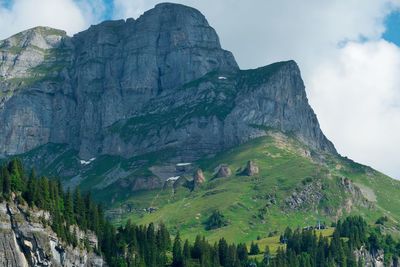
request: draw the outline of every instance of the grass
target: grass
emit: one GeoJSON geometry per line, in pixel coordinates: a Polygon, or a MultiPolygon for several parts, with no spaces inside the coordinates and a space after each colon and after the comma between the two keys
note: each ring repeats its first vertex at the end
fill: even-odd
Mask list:
{"type": "MultiPolygon", "coordinates": [[[[192,239],[198,234],[204,235],[211,241],[215,241],[224,236],[228,241],[243,242],[255,240],[257,236],[266,237],[270,231],[281,231],[284,226],[301,227],[314,224],[321,216],[318,211],[308,210],[289,211],[284,209],[285,199],[296,187],[300,186],[306,177],[320,178],[319,175],[325,175],[317,164],[307,158],[299,156],[297,151],[302,145],[292,140],[284,140],[290,143],[277,145],[275,138],[270,136],[253,140],[236,148],[220,154],[213,158],[201,160],[196,162],[203,170],[208,181],[199,191],[191,192],[183,188],[174,195],[170,189],[140,193],[132,196],[125,203],[138,210],[152,206],[157,207],[157,211],[150,214],[143,212],[134,212],[118,219],[115,223],[124,223],[127,219],[131,219],[137,223],[164,222],[175,232],[179,230],[184,237],[192,239]],[[250,177],[235,175],[228,178],[212,179],[215,167],[222,163],[227,163],[234,173],[245,165],[248,160],[254,160],[261,170],[258,176],[250,177]],[[204,223],[214,209],[220,210],[229,221],[228,226],[214,230],[206,231],[204,223]],[[266,199],[268,194],[275,195],[278,204],[270,205],[266,199]]],[[[331,205],[333,200],[328,200],[326,205],[331,205]]],[[[341,203],[333,203],[336,207],[341,203]]],[[[115,207],[121,204],[116,203],[115,207]]]]}
{"type": "MultiPolygon", "coordinates": [[[[336,171],[336,163],[343,160],[333,156],[332,162],[326,165],[316,162],[300,153],[305,147],[294,139],[285,137],[279,134],[273,134],[266,137],[258,138],[208,159],[199,160],[196,164],[204,170],[207,181],[199,190],[192,192],[182,187],[175,195],[170,188],[153,191],[145,191],[131,195],[123,203],[133,208],[132,212],[115,219],[116,224],[120,224],[130,219],[139,224],[162,221],[170,227],[173,233],[179,230],[182,236],[193,240],[197,234],[204,235],[211,242],[217,241],[221,236],[232,242],[248,242],[261,237],[265,242],[274,240],[267,238],[270,232],[283,231],[286,226],[294,228],[314,225],[317,220],[322,220],[329,224],[341,216],[348,215],[344,209],[341,215],[337,213],[350,196],[340,186],[340,177],[346,175],[355,182],[371,187],[373,191],[377,190],[377,202],[372,210],[356,203],[351,208],[351,214],[362,214],[372,223],[381,215],[396,212],[395,219],[400,214],[396,200],[393,206],[389,205],[388,199],[383,198],[375,187],[370,184],[375,178],[377,184],[383,183],[383,187],[393,194],[398,194],[400,190],[390,185],[399,183],[377,173],[373,173],[369,183],[365,182],[369,176],[364,172],[360,172],[358,166],[344,166],[341,171],[336,171]],[[306,184],[317,180],[322,182],[324,198],[313,206],[291,210],[286,207],[285,200],[295,189],[301,189],[306,184]],[[219,229],[206,231],[204,223],[214,209],[220,210],[229,221],[228,225],[219,229]],[[260,169],[259,175],[253,177],[241,176],[235,172],[243,167],[249,159],[256,162],[260,169]],[[223,163],[228,164],[235,175],[228,178],[213,179],[214,168],[223,163]],[[144,213],[143,208],[152,206],[158,208],[154,213],[144,213]],[[267,195],[274,195],[277,204],[268,203],[267,195]]],[[[118,207],[122,204],[117,201],[113,207],[118,207]]]]}
{"type": "MultiPolygon", "coordinates": [[[[325,221],[327,225],[348,214],[358,214],[363,216],[372,224],[380,217],[385,215],[390,219],[382,229],[399,237],[400,201],[396,196],[400,194],[400,183],[369,168],[355,163],[347,159],[329,155],[322,155],[310,151],[318,156],[318,160],[310,158],[304,152],[307,148],[295,139],[270,130],[269,135],[255,139],[210,158],[201,159],[193,164],[202,168],[207,181],[193,192],[183,186],[175,191],[169,188],[133,192],[130,187],[121,187],[119,182],[100,190],[96,188],[93,193],[97,200],[103,201],[108,211],[118,210],[122,207],[123,213],[112,217],[114,223],[120,225],[130,219],[139,224],[157,223],[163,221],[170,229],[173,235],[179,230],[183,237],[193,240],[197,234],[204,235],[211,243],[224,236],[229,242],[250,242],[258,238],[262,250],[267,243],[274,252],[279,246],[275,237],[269,237],[270,233],[282,232],[286,227],[299,228],[315,224],[317,220],[325,221]],[[323,197],[317,203],[308,203],[295,209],[290,209],[285,201],[296,191],[301,192],[309,183],[321,183],[323,197]],[[228,219],[228,225],[218,229],[206,231],[205,221],[216,208],[228,219]],[[341,177],[346,177],[353,181],[353,186],[361,188],[366,197],[353,196],[341,186],[341,177]],[[248,160],[255,161],[261,172],[253,177],[239,175],[239,170],[245,166],[248,160]],[[224,178],[213,179],[214,169],[220,164],[227,164],[234,175],[224,178]],[[155,212],[149,213],[144,210],[150,207],[156,208],[155,212]],[[369,206],[365,206],[365,198],[369,198],[369,206]],[[320,161],[321,156],[325,158],[324,162],[320,161]]],[[[163,164],[175,156],[176,150],[151,153],[129,159],[120,157],[102,156],[86,167],[81,166],[77,160],[77,152],[71,151],[62,146],[52,145],[41,151],[31,151],[32,154],[56,154],[51,164],[40,163],[49,170],[58,168],[62,165],[80,170],[85,178],[80,186],[85,190],[93,189],[97,185],[103,183],[107,173],[117,166],[129,173],[125,179],[132,181],[138,177],[150,177],[154,175],[148,170],[151,166],[163,164]]],[[[32,161],[37,159],[31,154],[32,161]]]]}
{"type": "MultiPolygon", "coordinates": [[[[260,261],[262,260],[264,256],[265,249],[268,245],[271,254],[275,256],[279,248],[285,249],[286,245],[281,243],[280,242],[280,235],[275,235],[273,236],[264,238],[257,240],[253,240],[250,242],[247,242],[247,248],[249,252],[250,250],[250,246],[252,241],[253,242],[257,244],[261,252],[257,255],[253,255],[249,256],[250,258],[259,260],[260,261]]],[[[319,230],[315,230],[316,235],[319,237],[319,236],[326,237],[332,237],[335,228],[326,228],[328,229],[319,230]]]]}

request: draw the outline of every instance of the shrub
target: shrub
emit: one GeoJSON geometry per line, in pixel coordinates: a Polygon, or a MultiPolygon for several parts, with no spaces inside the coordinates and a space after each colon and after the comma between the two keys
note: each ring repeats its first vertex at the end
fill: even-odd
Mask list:
{"type": "Polygon", "coordinates": [[[228,225],[228,222],[222,213],[218,210],[214,210],[210,216],[207,220],[205,224],[206,224],[206,230],[211,230],[220,228],[225,226],[228,225]]]}

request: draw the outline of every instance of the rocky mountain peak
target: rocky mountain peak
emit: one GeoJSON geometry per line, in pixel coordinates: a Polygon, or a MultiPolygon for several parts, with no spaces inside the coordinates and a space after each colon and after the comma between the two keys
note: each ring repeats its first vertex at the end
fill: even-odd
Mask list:
{"type": "Polygon", "coordinates": [[[205,27],[209,27],[209,23],[205,17],[201,12],[194,8],[180,4],[166,2],[157,4],[154,8],[147,11],[137,20],[153,18],[157,21],[161,22],[165,22],[171,25],[174,24],[177,26],[183,26],[181,27],[190,26],[205,27]]]}
{"type": "Polygon", "coordinates": [[[48,27],[35,27],[14,35],[0,42],[0,56],[2,59],[0,62],[0,83],[2,79],[10,79],[30,77],[33,75],[29,70],[43,63],[51,50],[59,47],[64,37],[66,37],[66,32],[48,27]]]}
{"type": "Polygon", "coordinates": [[[69,38],[61,31],[40,27],[17,34],[8,41],[14,45],[12,49],[7,48],[3,43],[1,47],[0,76],[1,89],[0,103],[0,134],[0,155],[18,154],[49,143],[66,144],[78,152],[81,159],[87,160],[102,155],[119,155],[128,158],[164,149],[174,149],[174,159],[188,162],[229,148],[265,134],[268,128],[292,133],[311,148],[335,153],[335,149],[322,133],[315,115],[308,103],[299,69],[295,61],[283,62],[252,70],[240,70],[231,52],[222,49],[217,34],[199,11],[182,5],[163,3],[146,12],[136,20],[132,19],[103,22],[69,38]],[[29,49],[23,45],[29,41],[29,49]]]}
{"type": "Polygon", "coordinates": [[[66,32],[65,31],[52,28],[48,27],[39,26],[21,32],[10,37],[0,42],[0,47],[3,49],[17,47],[22,49],[34,46],[39,49],[48,49],[56,47],[59,43],[62,38],[66,36],[66,32]]]}

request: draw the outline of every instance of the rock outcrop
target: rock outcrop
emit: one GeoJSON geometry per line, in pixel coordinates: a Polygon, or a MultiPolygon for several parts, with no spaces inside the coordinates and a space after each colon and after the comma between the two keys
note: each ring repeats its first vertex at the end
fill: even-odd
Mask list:
{"type": "MultiPolygon", "coordinates": [[[[30,209],[12,202],[4,202],[0,204],[0,266],[16,267],[33,266],[64,266],[68,267],[77,266],[82,266],[98,267],[105,266],[103,259],[99,256],[83,249],[65,245],[49,227],[42,223],[51,220],[50,215],[44,211],[30,209]]],[[[93,248],[97,246],[97,237],[88,233],[84,233],[78,230],[79,236],[77,236],[78,240],[89,239],[93,248]]]]}
{"type": "Polygon", "coordinates": [[[321,200],[324,196],[322,188],[323,188],[322,182],[319,180],[315,180],[299,187],[293,192],[292,192],[290,196],[285,199],[285,203],[287,207],[291,210],[313,210],[317,208],[321,200]]]}
{"type": "Polygon", "coordinates": [[[232,175],[232,172],[228,165],[224,164],[220,164],[215,170],[214,175],[215,178],[221,178],[228,177],[232,175]]]}
{"type": "Polygon", "coordinates": [[[243,172],[244,175],[249,176],[253,176],[258,174],[259,173],[259,169],[256,163],[255,162],[250,160],[251,161],[248,161],[245,168],[243,172]]]}
{"type": "Polygon", "coordinates": [[[202,184],[206,181],[203,171],[200,168],[196,170],[193,176],[193,182],[197,185],[202,184]]]}
{"type": "Polygon", "coordinates": [[[364,247],[359,248],[361,249],[355,250],[354,254],[357,260],[362,262],[362,266],[367,267],[382,267],[386,266],[393,267],[397,267],[398,263],[392,259],[385,261],[385,254],[383,250],[379,250],[371,251],[364,247]]]}

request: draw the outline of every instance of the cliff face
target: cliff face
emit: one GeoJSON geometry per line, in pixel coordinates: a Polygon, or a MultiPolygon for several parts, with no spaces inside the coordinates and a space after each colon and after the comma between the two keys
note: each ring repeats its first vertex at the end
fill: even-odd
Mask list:
{"type": "MultiPolygon", "coordinates": [[[[37,266],[63,266],[67,267],[80,266],[100,267],[104,265],[103,259],[97,255],[84,249],[76,248],[63,244],[52,230],[42,222],[49,222],[51,219],[48,213],[40,210],[33,210],[23,206],[15,204],[14,202],[4,202],[0,204],[0,266],[14,267],[37,266]]],[[[77,240],[82,240],[87,237],[90,243],[93,247],[97,246],[97,238],[89,233],[80,232],[78,228],[77,240]]]]}
{"type": "Polygon", "coordinates": [[[49,142],[66,144],[78,151],[81,158],[87,159],[103,154],[119,155],[131,157],[167,147],[175,149],[182,158],[194,158],[226,148],[263,134],[265,127],[277,128],[285,132],[290,132],[315,149],[331,152],[335,152],[333,145],[327,140],[321,131],[314,113],[308,103],[298,67],[294,62],[281,63],[255,70],[240,71],[231,53],[222,49],[217,35],[200,12],[185,6],[173,4],[160,4],[137,19],[104,22],[70,38],[62,31],[41,27],[28,30],[0,42],[0,137],[0,155],[10,155],[22,153],[49,142]]]}

